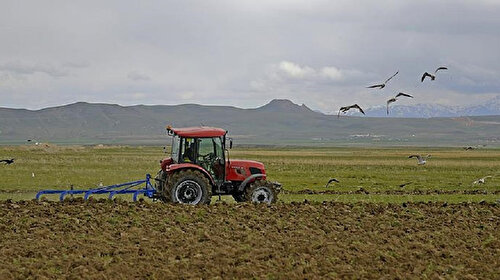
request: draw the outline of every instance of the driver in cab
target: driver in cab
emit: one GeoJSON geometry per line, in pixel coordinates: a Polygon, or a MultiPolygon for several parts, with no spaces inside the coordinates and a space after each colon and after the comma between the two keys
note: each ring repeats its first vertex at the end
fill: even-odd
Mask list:
{"type": "Polygon", "coordinates": [[[183,154],[183,162],[194,162],[194,153],[195,143],[194,139],[190,138],[186,138],[185,141],[185,146],[186,148],[183,154]]]}

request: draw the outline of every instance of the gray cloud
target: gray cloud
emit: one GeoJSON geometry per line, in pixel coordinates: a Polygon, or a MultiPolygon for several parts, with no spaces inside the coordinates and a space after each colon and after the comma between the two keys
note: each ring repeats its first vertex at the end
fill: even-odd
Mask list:
{"type": "Polygon", "coordinates": [[[150,80],[150,77],[144,74],[140,73],[136,71],[131,71],[133,72],[129,72],[127,76],[130,79],[136,81],[146,81],[150,80]]]}
{"type": "Polygon", "coordinates": [[[4,64],[0,64],[0,71],[11,74],[32,75],[38,73],[43,73],[49,76],[59,78],[57,77],[62,77],[68,75],[68,73],[65,69],[49,64],[36,63],[36,64],[27,63],[19,62],[9,62],[4,64]]]}
{"type": "Polygon", "coordinates": [[[46,3],[34,1],[28,5],[6,0],[0,11],[0,98],[4,106],[36,108],[78,101],[105,102],[124,104],[173,104],[187,102],[255,107],[263,104],[273,98],[286,98],[326,111],[343,104],[362,101],[365,106],[376,105],[397,90],[410,91],[419,97],[419,103],[438,102],[449,105],[460,105],[470,102],[472,94],[477,101],[499,94],[500,56],[497,47],[500,43],[500,5],[498,1],[428,0],[415,2],[394,0],[376,1],[281,1],[133,1],[123,0],[46,3]],[[439,65],[446,65],[451,68],[433,83],[420,83],[419,79],[422,73],[439,65]],[[382,81],[397,70],[401,72],[384,90],[375,92],[364,88],[369,84],[382,81]]]}

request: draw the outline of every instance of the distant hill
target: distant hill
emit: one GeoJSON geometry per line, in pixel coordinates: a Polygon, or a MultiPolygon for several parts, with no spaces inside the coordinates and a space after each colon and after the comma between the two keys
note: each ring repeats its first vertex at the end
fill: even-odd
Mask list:
{"type": "Polygon", "coordinates": [[[386,110],[386,106],[382,106],[372,107],[365,110],[367,116],[374,117],[393,117],[420,118],[443,117],[476,116],[495,115],[500,115],[500,95],[482,104],[464,107],[454,106],[450,106],[427,104],[405,105],[392,104],[390,107],[390,114],[387,115],[386,110]]]}
{"type": "Polygon", "coordinates": [[[315,145],[336,144],[371,144],[386,143],[400,145],[438,145],[483,144],[498,145],[500,138],[500,116],[444,118],[375,118],[328,115],[313,111],[305,105],[298,105],[288,100],[274,100],[262,107],[251,109],[244,109],[228,106],[208,106],[192,104],[144,106],[123,106],[112,104],[94,104],[82,102],[38,110],[0,108],[0,143],[26,143],[26,138],[46,142],[92,144],[98,143],[155,144],[166,142],[165,125],[170,124],[177,127],[202,125],[221,127],[228,130],[237,143],[254,144],[311,144],[315,145]]]}

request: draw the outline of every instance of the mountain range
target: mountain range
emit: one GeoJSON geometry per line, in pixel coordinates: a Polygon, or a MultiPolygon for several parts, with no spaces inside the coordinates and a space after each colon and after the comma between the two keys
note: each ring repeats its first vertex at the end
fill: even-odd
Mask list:
{"type": "Polygon", "coordinates": [[[448,106],[436,104],[397,105],[393,103],[390,107],[390,114],[387,115],[386,110],[386,106],[382,106],[372,107],[365,110],[366,116],[375,117],[387,117],[385,116],[393,117],[420,118],[443,117],[475,116],[500,115],[500,95],[482,104],[467,106],[448,106]]]}
{"type": "Polygon", "coordinates": [[[129,106],[80,102],[67,105],[36,110],[0,108],[0,144],[13,144],[26,143],[27,138],[40,142],[49,142],[75,144],[150,144],[169,143],[165,134],[165,125],[177,127],[205,125],[226,128],[235,143],[285,145],[295,144],[302,145],[356,144],[361,145],[387,143],[393,145],[444,145],[481,144],[498,145],[500,141],[500,114],[488,116],[438,118],[406,118],[366,117],[327,115],[310,109],[305,105],[299,105],[285,99],[276,99],[261,107],[250,109],[245,109],[229,106],[209,106],[193,104],[147,106],[143,105],[129,106]]]}

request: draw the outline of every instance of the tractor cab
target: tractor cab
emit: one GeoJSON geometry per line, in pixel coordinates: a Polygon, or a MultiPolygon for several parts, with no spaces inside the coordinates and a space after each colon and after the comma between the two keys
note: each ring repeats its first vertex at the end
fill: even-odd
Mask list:
{"type": "MultiPolygon", "coordinates": [[[[155,179],[160,199],[171,202],[194,204],[209,204],[211,195],[232,195],[236,201],[250,201],[270,203],[276,201],[276,196],[280,188],[280,184],[267,182],[264,165],[260,162],[248,160],[229,160],[227,146],[226,130],[212,127],[199,127],[173,128],[169,126],[167,130],[167,135],[172,136],[171,155],[161,161],[161,169],[155,179]]],[[[231,139],[228,147],[232,146],[231,139]]]]}
{"type": "Polygon", "coordinates": [[[169,133],[173,138],[172,143],[171,155],[172,163],[177,164],[193,164],[198,166],[207,171],[214,180],[217,185],[221,184],[224,180],[225,162],[225,144],[226,138],[225,136],[227,132],[221,129],[213,128],[206,128],[194,128],[179,130],[180,129],[175,130],[171,129],[169,133]]]}

